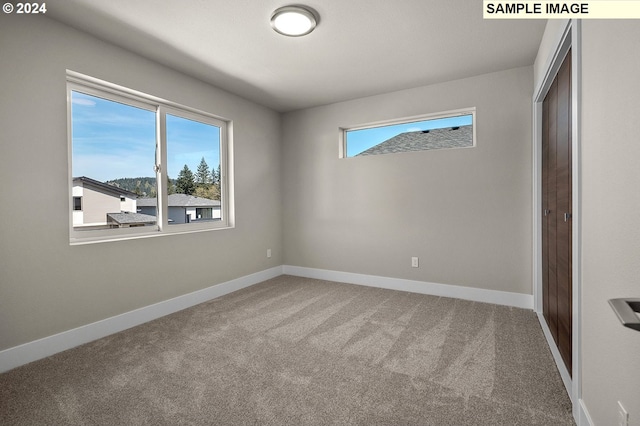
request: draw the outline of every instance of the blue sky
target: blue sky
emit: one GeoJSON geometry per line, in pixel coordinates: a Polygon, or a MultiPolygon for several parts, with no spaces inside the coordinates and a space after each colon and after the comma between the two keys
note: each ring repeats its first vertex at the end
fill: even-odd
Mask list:
{"type": "Polygon", "coordinates": [[[170,177],[175,179],[186,163],[194,174],[203,157],[207,163],[210,170],[218,168],[219,163],[220,129],[212,125],[202,123],[167,114],[166,120],[167,130],[167,137],[168,173],[170,177]]]}
{"type": "Polygon", "coordinates": [[[461,116],[412,122],[394,125],[390,125],[346,132],[346,137],[347,157],[352,157],[401,133],[466,125],[472,124],[472,115],[461,116]]]}
{"type": "MultiPolygon", "coordinates": [[[[73,176],[85,176],[101,181],[127,177],[155,177],[153,169],[155,157],[156,133],[156,113],[77,92],[72,92],[72,114],[73,176]]],[[[194,174],[203,156],[210,169],[218,168],[219,160],[220,133],[218,127],[167,114],[168,175],[174,180],[186,163],[194,174]]]]}

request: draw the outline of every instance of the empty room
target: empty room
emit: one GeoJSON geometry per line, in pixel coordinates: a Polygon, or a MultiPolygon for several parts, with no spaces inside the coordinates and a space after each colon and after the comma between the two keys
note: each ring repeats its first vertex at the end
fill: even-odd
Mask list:
{"type": "Polygon", "coordinates": [[[590,19],[585,10],[545,19],[486,16],[504,2],[457,0],[314,0],[297,5],[279,1],[80,0],[23,3],[4,1],[0,26],[0,425],[262,424],[267,425],[640,425],[640,194],[638,122],[640,91],[640,21],[619,14],[611,19],[590,19]]]}

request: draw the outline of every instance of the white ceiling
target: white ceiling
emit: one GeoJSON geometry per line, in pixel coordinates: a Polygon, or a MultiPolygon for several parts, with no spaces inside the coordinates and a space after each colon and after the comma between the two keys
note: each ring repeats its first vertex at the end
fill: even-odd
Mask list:
{"type": "Polygon", "coordinates": [[[320,14],[319,26],[310,34],[299,38],[284,37],[271,29],[269,19],[274,9],[291,3],[285,0],[67,0],[48,5],[48,16],[246,98],[280,111],[287,111],[441,82],[533,64],[546,22],[542,20],[483,20],[481,0],[309,0],[304,3],[320,14]]]}

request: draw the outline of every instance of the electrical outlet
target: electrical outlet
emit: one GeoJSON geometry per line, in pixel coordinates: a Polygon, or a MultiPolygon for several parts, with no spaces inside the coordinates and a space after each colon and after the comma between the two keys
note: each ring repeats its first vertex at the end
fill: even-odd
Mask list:
{"type": "Polygon", "coordinates": [[[411,266],[414,268],[418,268],[419,266],[419,258],[417,257],[412,257],[411,260],[411,266]]]}
{"type": "Polygon", "coordinates": [[[620,401],[618,401],[618,426],[628,426],[629,424],[629,417],[628,413],[625,409],[620,401]]]}
{"type": "Polygon", "coordinates": [[[267,250],[267,258],[271,258],[272,257],[272,253],[270,248],[268,249],[267,250]]]}

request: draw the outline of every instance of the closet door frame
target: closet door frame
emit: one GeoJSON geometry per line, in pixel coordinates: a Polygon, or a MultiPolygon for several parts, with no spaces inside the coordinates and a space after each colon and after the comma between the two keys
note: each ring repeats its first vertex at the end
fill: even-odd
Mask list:
{"type": "Polygon", "coordinates": [[[561,36],[556,41],[554,54],[548,59],[544,69],[544,78],[534,90],[533,103],[533,214],[533,278],[534,308],[546,338],[568,394],[572,401],[574,418],[578,424],[582,417],[581,403],[581,332],[582,324],[580,320],[581,304],[581,173],[580,152],[580,115],[581,81],[580,71],[581,55],[581,20],[568,20],[561,36]],[[542,104],[559,70],[566,55],[571,49],[571,78],[572,82],[571,105],[571,143],[572,169],[571,173],[572,191],[572,280],[571,284],[572,294],[572,375],[566,368],[543,315],[542,278],[542,147],[543,119],[542,104]]]}

